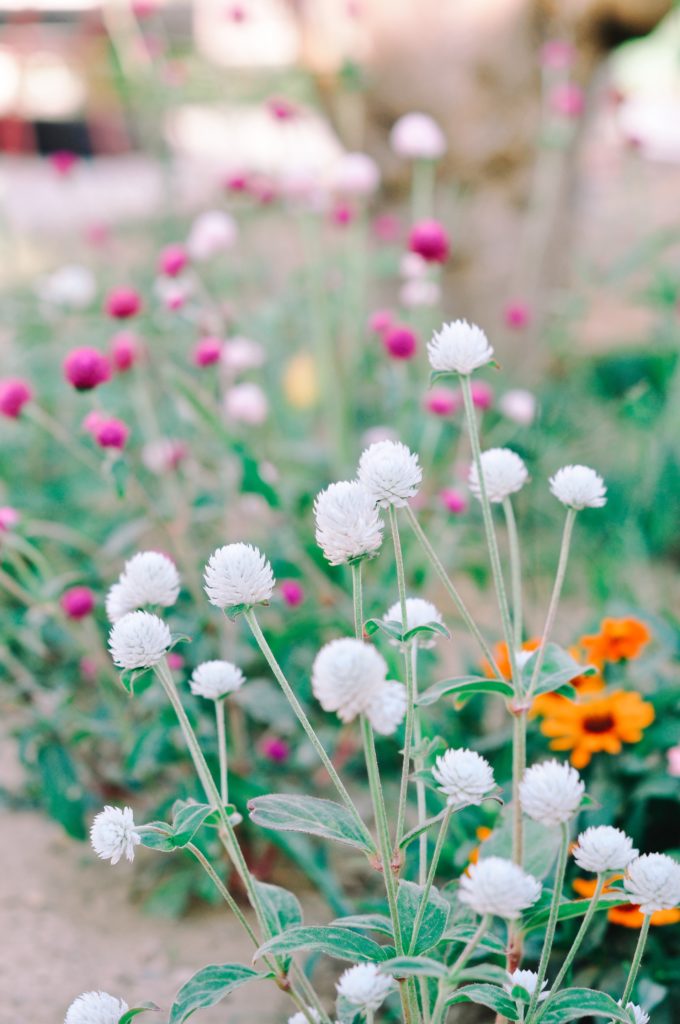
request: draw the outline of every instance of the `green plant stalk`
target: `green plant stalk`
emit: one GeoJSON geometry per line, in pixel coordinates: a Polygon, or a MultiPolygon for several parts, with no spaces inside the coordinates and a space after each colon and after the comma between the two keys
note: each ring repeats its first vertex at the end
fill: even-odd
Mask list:
{"type": "Polygon", "coordinates": [[[284,693],[311,743],[319,757],[344,804],[349,810],[366,839],[373,845],[373,841],[356,808],[348,792],[293,691],[270,647],[258,623],[254,610],[251,608],[244,612],[244,616],[274,676],[284,693]]]}
{"type": "MultiPolygon", "coordinates": [[[[484,915],[481,919],[478,927],[451,969],[450,976],[463,968],[478,945],[488,928],[489,922],[489,915],[484,915]]],[[[451,986],[446,983],[446,979],[442,979],[439,987],[439,991],[432,1017],[432,1024],[441,1024],[445,1015],[446,1001],[451,990],[451,986]]]]}
{"type": "Polygon", "coordinates": [[[523,824],[523,817],[519,792],[526,765],[526,746],[527,714],[523,709],[513,713],[513,765],[512,788],[513,818],[512,849],[512,858],[515,863],[521,866],[523,862],[524,833],[523,824]]]}
{"type": "Polygon", "coordinates": [[[352,581],[353,589],[353,610],[355,637],[361,641],[363,638],[363,611],[362,588],[362,560],[351,564],[352,581]]]}
{"type": "Polygon", "coordinates": [[[550,987],[550,991],[547,998],[543,1003],[536,1018],[536,1024],[543,1018],[552,1000],[558,991],[571,966],[587,932],[591,922],[597,909],[597,905],[602,893],[605,881],[605,874],[599,873],[597,879],[596,888],[572,945],[558,973],[550,987]]]}
{"type": "Polygon", "coordinates": [[[568,855],[569,835],[567,823],[561,823],[562,836],[555,875],[554,888],[542,951],[539,963],[535,988],[530,1000],[526,1015],[526,1022],[529,1024],[536,1009],[541,990],[546,974],[554,939],[568,855]]]}
{"type": "Polygon", "coordinates": [[[443,846],[453,810],[452,806],[448,805],[440,826],[438,835],[430,864],[429,871],[420,901],[413,927],[410,953],[416,948],[419,932],[426,910],[430,892],[432,888],[443,846]]]}
{"type": "Polygon", "coordinates": [[[621,1001],[621,1005],[625,1007],[631,997],[642,959],[648,935],[651,919],[651,915],[645,914],[643,922],[633,958],[624,990],[621,1001]]]}
{"type": "Polygon", "coordinates": [[[413,222],[432,216],[434,201],[435,171],[435,161],[428,159],[415,159],[412,168],[411,193],[411,215],[413,222]]]}
{"type": "Polygon", "coordinates": [[[484,656],[491,666],[498,678],[503,678],[490,647],[482,635],[462,599],[419,523],[412,509],[407,504],[406,511],[412,528],[415,534],[429,558],[446,591],[452,599],[467,628],[478,644],[484,656]]]}
{"type": "MultiPolygon", "coordinates": [[[[418,825],[422,826],[427,817],[426,794],[424,781],[418,777],[418,773],[424,769],[424,760],[422,756],[415,756],[414,761],[414,767],[416,774],[416,784],[417,817],[418,825]]],[[[428,868],[428,845],[427,834],[425,830],[418,838],[418,880],[421,887],[426,884],[428,868]]],[[[419,987],[422,1010],[425,1024],[429,1024],[430,1018],[430,995],[428,983],[426,978],[419,978],[419,987]]],[[[410,642],[411,668],[414,692],[417,697],[418,692],[417,669],[418,643],[416,638],[410,642]]],[[[416,706],[414,721],[414,743],[419,751],[422,745],[422,729],[420,712],[416,706]]]]}
{"type": "Polygon", "coordinates": [[[514,512],[510,498],[506,497],[502,503],[505,517],[508,536],[511,573],[512,613],[514,644],[516,650],[520,650],[522,642],[523,629],[521,560],[519,539],[514,512]]]}
{"type": "Polygon", "coordinates": [[[217,730],[220,780],[220,794],[222,805],[228,804],[228,757],[226,737],[226,725],[225,721],[226,711],[226,701],[223,699],[214,701],[215,706],[216,726],[217,730]]]}
{"type": "Polygon", "coordinates": [[[234,899],[208,860],[199,848],[192,843],[188,843],[186,848],[196,859],[201,865],[208,875],[230,909],[242,926],[256,949],[258,948],[260,944],[247,919],[234,899]]]}
{"type": "MultiPolygon", "coordinates": [[[[395,836],[395,853],[398,851],[404,828],[408,795],[408,784],[411,772],[411,753],[415,713],[415,694],[413,684],[410,653],[406,644],[401,644],[402,650],[407,701],[404,734],[403,758],[395,836]]],[[[393,541],[402,625],[402,633],[408,629],[404,564],[395,506],[390,504],[388,514],[393,541]]]]}

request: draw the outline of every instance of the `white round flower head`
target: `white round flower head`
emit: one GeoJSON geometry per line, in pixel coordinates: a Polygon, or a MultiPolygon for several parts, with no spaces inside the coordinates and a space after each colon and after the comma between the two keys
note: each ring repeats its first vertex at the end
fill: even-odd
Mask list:
{"type": "Polygon", "coordinates": [[[498,401],[498,406],[503,415],[521,425],[528,426],[532,424],[535,418],[537,409],[537,398],[531,391],[524,389],[511,389],[504,393],[498,401]]]}
{"type": "Polygon", "coordinates": [[[498,857],[493,856],[480,859],[476,864],[469,865],[466,873],[460,878],[459,889],[459,900],[473,909],[479,915],[490,914],[509,920],[516,920],[524,910],[536,902],[541,892],[541,883],[511,861],[498,857]]]}
{"type": "Polygon", "coordinates": [[[411,112],[400,117],[393,126],[390,133],[390,144],[393,151],[399,156],[406,159],[438,159],[446,152],[447,146],[443,132],[435,120],[427,114],[416,112],[411,112]]]}
{"type": "Polygon", "coordinates": [[[79,995],[68,1009],[65,1017],[64,1024],[118,1024],[119,1019],[128,1009],[127,1003],[107,993],[100,991],[91,991],[79,995]]]}
{"type": "Polygon", "coordinates": [[[383,525],[371,494],[357,481],[342,481],[333,484],[318,494],[314,506],[316,525],[316,539],[330,565],[343,564],[365,556],[376,554],[382,543],[383,525]]]}
{"type": "Polygon", "coordinates": [[[492,359],[494,351],[482,329],[464,320],[458,320],[444,324],[439,331],[434,333],[428,345],[428,353],[430,364],[433,370],[441,372],[456,372],[463,375],[469,375],[476,369],[489,363],[492,359]]]}
{"type": "Polygon", "coordinates": [[[343,638],[331,641],[318,652],[312,668],[312,691],[324,710],[337,713],[343,722],[348,722],[367,709],[374,694],[386,682],[387,664],[375,647],[356,638],[343,638]]]}
{"type": "Polygon", "coordinates": [[[399,291],[399,298],[400,304],[407,308],[430,307],[437,305],[441,299],[441,288],[436,281],[414,278],[404,282],[399,291]]]}
{"type": "Polygon", "coordinates": [[[550,480],[550,490],[555,497],[565,505],[576,510],[581,510],[585,508],[597,508],[605,506],[607,489],[601,476],[594,469],[581,465],[568,465],[558,470],[550,480]]]}
{"type": "Polygon", "coordinates": [[[149,605],[169,607],[175,604],[179,595],[180,581],[176,566],[167,556],[159,552],[149,551],[139,553],[127,561],[117,583],[110,588],[106,601],[107,614],[111,622],[116,622],[124,615],[149,605]]]}
{"type": "Polygon", "coordinates": [[[234,543],[219,548],[211,556],[205,568],[205,590],[211,603],[219,608],[226,609],[239,605],[251,606],[269,602],[273,592],[275,581],[270,563],[256,547],[242,543],[234,543]]]}
{"type": "Polygon", "coordinates": [[[87,308],[93,301],[96,295],[97,287],[96,280],[90,268],[75,264],[62,266],[38,284],[38,293],[40,298],[47,302],[70,309],[79,310],[87,308]]]}
{"type": "Polygon", "coordinates": [[[382,735],[392,735],[404,719],[407,703],[405,686],[398,682],[386,681],[375,690],[365,708],[366,714],[374,731],[382,735]]]}
{"type": "Polygon", "coordinates": [[[246,679],[240,669],[230,661],[213,660],[202,663],[194,670],[190,682],[190,687],[192,694],[209,699],[217,700],[239,689],[246,679]]]}
{"type": "Polygon", "coordinates": [[[125,615],[112,626],[109,635],[109,649],[114,663],[119,667],[125,669],[134,669],[151,667],[160,661],[172,643],[171,633],[167,625],[156,615],[143,611],[136,611],[125,615]]]}
{"type": "MultiPolygon", "coordinates": [[[[514,986],[518,986],[523,987],[530,997],[534,993],[538,979],[538,975],[535,971],[520,969],[519,968],[508,974],[508,982],[503,986],[509,994],[514,986]]],[[[550,992],[544,990],[548,983],[546,978],[541,985],[541,993],[538,999],[539,1002],[545,1000],[548,996],[550,992]]]]}
{"type": "Polygon", "coordinates": [[[357,475],[359,482],[369,493],[375,503],[382,507],[393,505],[397,507],[405,506],[408,500],[417,494],[422,478],[422,473],[417,454],[412,453],[408,447],[400,442],[385,440],[370,445],[361,455],[357,475]]]}
{"type": "Polygon", "coordinates": [[[464,748],[447,750],[437,758],[431,773],[442,791],[447,797],[447,805],[467,804],[480,804],[485,796],[494,788],[495,782],[492,769],[486,759],[474,751],[464,748]]]}
{"type": "Polygon", "coordinates": [[[625,869],[631,861],[638,856],[638,850],[633,848],[631,839],[622,830],[609,826],[591,826],[580,834],[573,855],[576,862],[582,869],[596,873],[607,871],[619,871],[625,869]]]}
{"type": "Polygon", "coordinates": [[[638,905],[643,914],[652,914],[658,911],[672,909],[680,902],[680,864],[668,855],[656,853],[642,855],[628,865],[623,884],[631,903],[638,905]]]}
{"type": "Polygon", "coordinates": [[[116,582],[110,588],[107,594],[105,605],[107,617],[111,623],[114,623],[132,611],[136,610],[136,606],[127,588],[121,582],[116,582]]]}
{"type": "Polygon", "coordinates": [[[571,765],[552,760],[534,765],[525,771],[519,790],[522,809],[532,819],[546,826],[555,826],[568,821],[578,811],[585,788],[578,772],[571,765]]]}
{"type": "MultiPolygon", "coordinates": [[[[631,1014],[635,1024],[649,1024],[650,1018],[649,1014],[638,1005],[631,1002],[626,1003],[626,1009],[630,1015],[631,1014]]],[[[621,1000],[618,1000],[618,1006],[622,1005],[621,1000]]]]}
{"type": "MultiPolygon", "coordinates": [[[[527,468],[523,460],[513,450],[506,448],[493,448],[481,453],[481,464],[486,493],[488,500],[493,503],[500,503],[510,495],[519,491],[527,481],[529,477],[527,468]]],[[[477,466],[473,463],[470,468],[468,479],[470,490],[477,499],[481,501],[481,492],[477,466]]]]}
{"type": "Polygon", "coordinates": [[[135,830],[132,810],[129,806],[122,809],[110,806],[105,806],[104,810],[95,816],[90,831],[90,838],[92,847],[101,859],[110,860],[113,865],[117,864],[124,855],[128,861],[134,860],[134,847],[140,843],[140,836],[135,830]]]}
{"type": "MultiPolygon", "coordinates": [[[[420,598],[406,598],[406,631],[432,623],[443,624],[442,615],[433,603],[420,598]]],[[[402,615],[400,602],[396,602],[385,613],[384,620],[402,623],[402,615]]],[[[418,645],[421,649],[434,647],[439,634],[417,634],[418,645]]],[[[394,645],[399,641],[392,641],[394,645]]]]}
{"type": "MultiPolygon", "coordinates": [[[[309,1019],[301,1010],[290,1017],[289,1016],[287,1024],[309,1024],[309,1019]]],[[[320,1020],[320,1015],[318,1011],[312,1007],[307,1006],[307,1012],[309,1016],[311,1016],[314,1021],[319,1022],[320,1020]]]]}
{"type": "Polygon", "coordinates": [[[359,1007],[364,1011],[377,1011],[393,986],[393,977],[379,972],[375,963],[360,963],[346,970],[340,977],[336,985],[337,994],[347,1000],[351,1005],[359,1007]]]}

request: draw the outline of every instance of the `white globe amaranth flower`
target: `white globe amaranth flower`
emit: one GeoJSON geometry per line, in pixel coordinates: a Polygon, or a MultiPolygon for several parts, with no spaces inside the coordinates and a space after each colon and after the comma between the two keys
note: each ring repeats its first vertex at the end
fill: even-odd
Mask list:
{"type": "MultiPolygon", "coordinates": [[[[433,623],[443,625],[442,615],[435,605],[425,599],[408,597],[406,601],[406,632],[415,628],[433,623]]],[[[402,612],[400,602],[395,602],[387,611],[384,616],[384,621],[395,621],[402,625],[402,612]]],[[[439,634],[417,634],[418,645],[421,649],[434,647],[439,634]]],[[[397,640],[392,640],[391,643],[398,644],[397,640]]]]}
{"type": "Polygon", "coordinates": [[[525,771],[519,789],[521,808],[530,818],[546,826],[555,826],[569,821],[578,810],[585,790],[585,786],[578,772],[571,765],[553,760],[534,765],[525,771]]]}
{"type": "MultiPolygon", "coordinates": [[[[489,501],[493,503],[500,503],[512,494],[518,492],[525,484],[529,478],[527,467],[519,455],[510,449],[506,448],[494,448],[484,451],[481,455],[481,465],[486,494],[489,501]]],[[[471,492],[477,499],[481,501],[481,490],[477,466],[473,463],[470,468],[468,481],[471,492]]]]}
{"type": "Polygon", "coordinates": [[[438,159],[446,153],[447,145],[445,137],[438,123],[429,115],[419,112],[411,112],[404,115],[397,120],[390,131],[390,145],[395,154],[406,159],[438,159]]]}
{"type": "Polygon", "coordinates": [[[610,826],[592,826],[583,831],[579,836],[573,855],[576,862],[582,869],[596,873],[607,871],[620,871],[626,868],[630,862],[638,856],[638,850],[633,847],[631,838],[620,829],[610,826]]]}
{"type": "MultiPolygon", "coordinates": [[[[635,1024],[649,1024],[650,1018],[649,1014],[638,1005],[631,1002],[626,1003],[626,1009],[632,1016],[635,1024]]],[[[618,1000],[618,1005],[622,1006],[622,1001],[618,1000]]]]}
{"type": "Polygon", "coordinates": [[[109,635],[109,649],[114,663],[119,667],[125,669],[135,669],[152,667],[160,661],[171,645],[172,639],[168,626],[156,615],[143,611],[136,611],[125,615],[112,626],[109,635]]]}
{"type": "Polygon", "coordinates": [[[443,754],[437,757],[432,773],[441,790],[447,797],[447,805],[465,804],[480,804],[484,798],[495,786],[493,771],[487,760],[476,752],[466,748],[447,749],[443,754]]]}
{"type": "Polygon", "coordinates": [[[324,710],[337,713],[342,722],[348,722],[367,709],[374,694],[386,681],[387,665],[381,654],[370,644],[356,638],[340,638],[327,643],[317,654],[312,668],[312,691],[324,710]]]}
{"type": "Polygon", "coordinates": [[[346,970],[340,977],[336,985],[336,989],[339,995],[352,1005],[358,1007],[364,1011],[377,1011],[393,987],[394,982],[391,976],[380,972],[374,963],[360,963],[346,970]]]}
{"type": "Polygon", "coordinates": [[[375,192],[380,183],[380,171],[377,164],[369,155],[359,152],[347,152],[342,155],[331,170],[330,183],[331,188],[346,195],[367,196],[375,192]]]}
{"type": "Polygon", "coordinates": [[[314,506],[317,544],[322,548],[325,556],[331,565],[341,565],[377,553],[382,543],[383,535],[383,525],[372,495],[357,481],[341,481],[332,484],[317,495],[314,506]]]}
{"type": "Polygon", "coordinates": [[[484,331],[476,325],[462,319],[443,324],[440,330],[435,332],[427,347],[429,360],[432,369],[439,372],[454,372],[464,375],[469,375],[476,369],[487,364],[492,360],[494,351],[484,331]]]}
{"type": "Polygon", "coordinates": [[[110,860],[113,865],[117,864],[123,856],[129,861],[134,860],[135,846],[141,842],[139,833],[135,830],[135,826],[132,809],[128,806],[124,808],[111,807],[107,805],[93,820],[90,831],[90,838],[93,849],[101,859],[110,860]]]}
{"type": "Polygon", "coordinates": [[[496,856],[482,858],[475,864],[469,866],[466,873],[459,880],[459,900],[480,915],[490,914],[508,920],[516,920],[524,910],[536,902],[541,892],[541,883],[513,862],[496,856]]]}
{"type": "Polygon", "coordinates": [[[196,667],[190,680],[190,687],[192,694],[208,699],[217,700],[239,689],[246,680],[242,672],[235,664],[228,661],[220,660],[212,660],[202,663],[196,667]]]}
{"type": "Polygon", "coordinates": [[[398,682],[388,680],[378,687],[373,693],[365,708],[365,712],[374,731],[382,735],[392,735],[404,719],[407,705],[406,689],[404,685],[398,682]]]}
{"type": "Polygon", "coordinates": [[[150,605],[154,606],[169,607],[175,604],[179,595],[180,580],[177,568],[170,558],[160,552],[148,551],[138,553],[125,563],[125,567],[118,580],[110,589],[106,599],[106,609],[110,622],[117,622],[123,615],[150,605]]]}
{"type": "Polygon", "coordinates": [[[192,224],[186,244],[188,252],[192,260],[203,262],[231,248],[235,243],[238,236],[238,225],[232,216],[221,210],[208,210],[198,215],[192,224]]]}
{"type": "MultiPolygon", "coordinates": [[[[288,1018],[287,1024],[309,1024],[309,1017],[304,1014],[301,1010],[288,1018]]],[[[319,1012],[312,1007],[307,1006],[307,1013],[314,1021],[319,1022],[321,1018],[319,1012]]]]}
{"type": "Polygon", "coordinates": [[[402,507],[417,494],[422,478],[422,472],[417,455],[401,442],[385,440],[373,443],[363,452],[360,458],[357,475],[359,483],[368,491],[375,503],[382,507],[394,506],[402,507]]]}
{"type": "Polygon", "coordinates": [[[623,883],[630,902],[637,905],[643,914],[652,914],[658,911],[672,909],[680,902],[680,864],[668,855],[659,853],[642,854],[628,865],[623,883]]]}
{"type": "Polygon", "coordinates": [[[250,606],[269,602],[273,592],[275,581],[270,563],[256,547],[242,543],[234,543],[219,548],[211,556],[205,568],[205,590],[211,603],[219,608],[226,609],[241,605],[250,606]]]}
{"type": "MultiPolygon", "coordinates": [[[[508,974],[508,980],[503,987],[509,994],[514,986],[519,986],[525,989],[529,996],[532,996],[536,988],[538,977],[537,972],[517,968],[512,972],[508,974]]],[[[547,979],[542,982],[540,994],[538,998],[539,1002],[544,1000],[549,996],[549,991],[544,991],[548,983],[547,979]]]]}
{"type": "Polygon", "coordinates": [[[97,287],[96,278],[90,269],[84,266],[76,264],[63,265],[37,284],[38,297],[42,300],[71,310],[82,310],[91,305],[96,295],[97,287]]]}
{"type": "Polygon", "coordinates": [[[137,609],[136,605],[126,587],[121,582],[116,582],[110,588],[107,594],[105,603],[106,613],[108,618],[111,623],[115,623],[124,616],[137,609]]]}
{"type": "Polygon", "coordinates": [[[555,497],[566,506],[576,510],[582,510],[586,508],[600,508],[606,504],[607,489],[601,476],[592,468],[581,465],[568,465],[558,470],[550,480],[550,490],[555,497]]]}
{"type": "Polygon", "coordinates": [[[68,1009],[63,1024],[118,1024],[119,1019],[129,1008],[127,1003],[103,991],[92,991],[83,993],[77,997],[68,1009]]]}

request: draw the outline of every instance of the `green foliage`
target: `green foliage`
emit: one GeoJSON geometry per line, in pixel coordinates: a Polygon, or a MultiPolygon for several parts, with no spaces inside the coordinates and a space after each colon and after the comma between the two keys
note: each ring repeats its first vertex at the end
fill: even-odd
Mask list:
{"type": "Polygon", "coordinates": [[[360,828],[351,814],[341,805],[328,800],[299,795],[274,794],[255,798],[249,802],[250,817],[253,822],[265,828],[287,831],[297,831],[334,840],[367,852],[372,852],[374,848],[366,831],[360,828]]]}
{"type": "Polygon", "coordinates": [[[226,964],[224,965],[210,965],[199,970],[179,991],[171,1009],[168,1024],[182,1024],[196,1011],[214,1006],[237,988],[250,981],[263,979],[269,977],[249,967],[238,964],[226,964]]]}

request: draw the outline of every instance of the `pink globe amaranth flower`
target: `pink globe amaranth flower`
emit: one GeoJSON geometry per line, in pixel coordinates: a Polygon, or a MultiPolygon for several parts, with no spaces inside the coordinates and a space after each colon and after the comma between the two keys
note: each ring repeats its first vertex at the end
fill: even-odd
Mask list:
{"type": "Polygon", "coordinates": [[[140,20],[145,20],[154,14],[157,8],[156,0],[132,0],[131,8],[134,15],[140,20]]]}
{"type": "Polygon", "coordinates": [[[91,589],[85,586],[75,586],[65,591],[61,596],[59,604],[68,618],[75,620],[79,620],[89,615],[93,612],[95,605],[95,599],[94,594],[91,589]]]}
{"type": "Polygon", "coordinates": [[[20,514],[17,509],[10,506],[2,506],[0,509],[0,532],[6,532],[14,528],[20,522],[20,514]]]}
{"type": "Polygon", "coordinates": [[[236,23],[241,23],[245,21],[247,17],[247,13],[244,7],[240,4],[232,4],[227,7],[225,14],[226,18],[236,23]]]}
{"type": "Polygon", "coordinates": [[[86,242],[95,248],[100,248],[107,244],[111,239],[111,226],[103,222],[92,222],[85,227],[84,236],[86,242]]]}
{"type": "Polygon", "coordinates": [[[259,385],[251,382],[246,382],[232,386],[226,393],[224,399],[224,406],[227,417],[231,420],[253,426],[261,425],[267,419],[269,408],[268,400],[265,393],[259,385]]]}
{"type": "Polygon", "coordinates": [[[299,108],[285,97],[271,97],[266,102],[266,107],[271,116],[276,120],[281,121],[288,121],[295,120],[300,114],[299,108]]]}
{"type": "Polygon", "coordinates": [[[167,654],[166,658],[168,666],[171,670],[176,671],[182,669],[185,663],[184,657],[179,653],[171,651],[167,654]]]}
{"type": "Polygon", "coordinates": [[[286,604],[291,607],[295,607],[299,605],[304,601],[305,595],[302,585],[296,579],[287,579],[280,582],[279,587],[283,598],[286,604]]]}
{"type": "Polygon", "coordinates": [[[200,367],[204,367],[218,363],[221,358],[223,345],[221,339],[212,336],[208,336],[199,340],[192,353],[192,360],[195,365],[200,367]]]}
{"type": "Polygon", "coordinates": [[[578,119],[582,114],[585,107],[585,97],[582,89],[574,83],[566,82],[558,85],[551,91],[549,99],[551,110],[560,116],[569,119],[578,119]]]}
{"type": "Polygon", "coordinates": [[[532,317],[532,312],[529,304],[521,300],[512,300],[506,304],[503,313],[504,322],[507,327],[518,330],[522,329],[530,324],[532,317]]]}
{"type": "Polygon", "coordinates": [[[80,658],[79,667],[81,675],[84,681],[89,682],[94,682],[96,679],[98,670],[96,660],[87,656],[80,658]]]}
{"type": "Polygon", "coordinates": [[[459,490],[455,488],[445,488],[440,491],[439,497],[442,504],[446,510],[455,515],[459,515],[467,511],[468,505],[468,501],[464,494],[459,490]]]}
{"type": "Polygon", "coordinates": [[[424,220],[415,224],[410,231],[408,243],[409,250],[416,253],[428,262],[443,263],[448,259],[450,248],[448,235],[444,228],[437,220],[424,220]]]}
{"type": "Polygon", "coordinates": [[[67,150],[59,150],[49,154],[49,162],[58,175],[62,177],[68,176],[78,162],[78,157],[74,152],[67,150]]]}
{"type": "Polygon", "coordinates": [[[330,221],[333,225],[340,227],[344,227],[352,223],[355,218],[355,212],[352,206],[347,203],[339,202],[332,207],[329,217],[330,221]]]}
{"type": "Polygon", "coordinates": [[[95,440],[98,445],[103,448],[111,448],[122,450],[125,446],[128,440],[130,431],[126,424],[121,420],[114,418],[107,418],[102,420],[94,427],[92,432],[95,440]]]}
{"type": "Polygon", "coordinates": [[[105,422],[108,417],[102,411],[95,409],[87,413],[82,422],[82,429],[94,437],[95,432],[103,422],[105,422]]]}
{"type": "Polygon", "coordinates": [[[90,390],[109,380],[111,375],[110,365],[106,357],[96,349],[88,347],[83,347],[71,351],[66,357],[63,367],[65,379],[78,391],[90,390]]]}
{"type": "Polygon", "coordinates": [[[270,736],[268,737],[263,737],[259,745],[261,751],[264,757],[276,763],[283,763],[290,757],[290,747],[287,741],[280,737],[270,736]]]}
{"type": "Polygon", "coordinates": [[[118,319],[127,319],[135,316],[141,311],[142,303],[139,293],[134,288],[123,286],[112,289],[107,295],[104,308],[106,313],[113,318],[118,319]]]}
{"type": "Polygon", "coordinates": [[[141,347],[137,336],[128,331],[123,331],[113,337],[110,343],[110,357],[113,368],[118,372],[125,372],[132,368],[135,363],[139,360],[141,353],[141,347]]]}
{"type": "Polygon", "coordinates": [[[375,217],[372,223],[372,233],[377,240],[383,243],[388,244],[398,242],[402,234],[401,224],[398,218],[392,214],[382,214],[375,217]]]}
{"type": "Polygon", "coordinates": [[[189,453],[189,448],[183,441],[171,438],[161,438],[156,441],[147,443],[142,450],[142,461],[148,470],[157,475],[176,470],[189,453]]]}
{"type": "Polygon", "coordinates": [[[473,403],[475,407],[481,410],[487,410],[492,407],[494,394],[492,387],[486,382],[482,380],[474,380],[471,384],[471,391],[473,403]]]}
{"type": "Polygon", "coordinates": [[[0,381],[0,414],[8,418],[15,419],[19,417],[24,406],[33,399],[33,390],[26,380],[19,378],[7,378],[0,381]]]}
{"type": "Polygon", "coordinates": [[[415,355],[417,348],[417,337],[414,331],[410,327],[398,324],[388,327],[382,336],[382,342],[386,351],[392,358],[402,360],[409,360],[415,355]]]}
{"type": "Polygon", "coordinates": [[[394,317],[392,311],[385,309],[380,309],[371,314],[368,321],[369,331],[382,335],[394,325],[394,317]]]}
{"type": "Polygon", "coordinates": [[[277,191],[276,187],[272,181],[262,176],[252,177],[249,184],[249,193],[260,205],[265,206],[271,205],[277,199],[277,191]]]}
{"type": "Polygon", "coordinates": [[[235,193],[244,193],[249,191],[249,178],[247,174],[242,172],[238,172],[228,175],[224,180],[224,188],[228,191],[235,193]]]}
{"type": "Polygon", "coordinates": [[[457,413],[462,407],[463,401],[461,392],[444,386],[438,386],[431,389],[426,395],[424,401],[424,406],[426,410],[436,416],[445,417],[451,416],[457,413]]]}
{"type": "Polygon", "coordinates": [[[174,277],[181,273],[188,263],[188,255],[184,246],[178,243],[173,243],[168,245],[161,251],[158,264],[160,273],[170,277],[174,277]]]}
{"type": "Polygon", "coordinates": [[[571,67],[575,59],[575,49],[571,43],[566,40],[560,39],[553,39],[546,42],[542,47],[540,53],[540,62],[545,67],[554,70],[565,70],[571,67]]]}
{"type": "Polygon", "coordinates": [[[673,777],[680,777],[680,745],[670,748],[667,753],[668,774],[673,777]]]}

